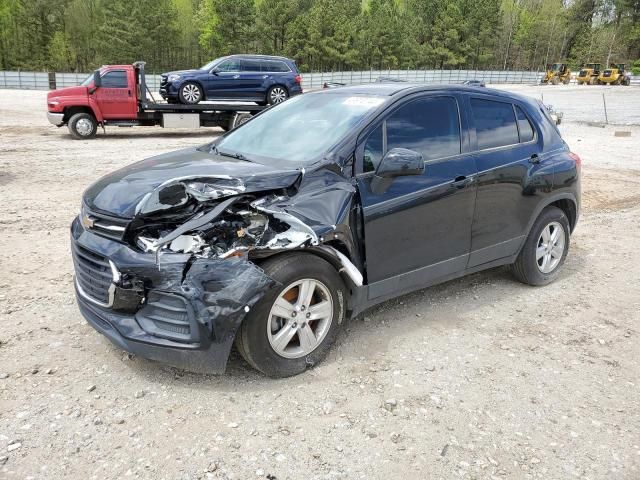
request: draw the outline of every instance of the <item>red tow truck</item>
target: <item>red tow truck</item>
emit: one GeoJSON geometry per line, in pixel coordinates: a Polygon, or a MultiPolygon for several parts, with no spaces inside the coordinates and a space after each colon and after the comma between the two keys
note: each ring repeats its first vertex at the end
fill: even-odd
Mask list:
{"type": "Polygon", "coordinates": [[[70,134],[77,139],[89,139],[96,135],[98,126],[117,126],[122,127],[145,126],[159,126],[167,128],[177,128],[220,127],[228,131],[246,121],[253,115],[267,107],[252,104],[214,103],[202,103],[194,105],[168,104],[148,100],[147,91],[153,97],[146,84],[144,67],[146,63],[140,61],[130,65],[107,65],[97,70],[80,85],[50,91],[47,96],[47,117],[49,122],[59,127],[67,124],[70,134]]]}

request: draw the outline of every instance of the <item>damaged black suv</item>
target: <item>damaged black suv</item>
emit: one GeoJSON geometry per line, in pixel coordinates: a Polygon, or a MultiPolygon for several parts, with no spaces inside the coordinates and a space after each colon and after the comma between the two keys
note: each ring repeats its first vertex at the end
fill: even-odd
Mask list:
{"type": "Polygon", "coordinates": [[[518,279],[532,285],[544,285],[556,278],[568,252],[569,237],[578,220],[580,196],[580,160],[565,144],[543,105],[537,100],[484,88],[421,86],[394,83],[331,89],[299,96],[265,111],[210,144],[153,157],[105,176],[85,191],[81,212],[70,227],[78,308],[94,328],[127,351],[195,371],[223,372],[233,343],[250,365],[270,376],[287,376],[301,372],[323,359],[344,321],[376,303],[472,272],[509,264],[518,279]]]}

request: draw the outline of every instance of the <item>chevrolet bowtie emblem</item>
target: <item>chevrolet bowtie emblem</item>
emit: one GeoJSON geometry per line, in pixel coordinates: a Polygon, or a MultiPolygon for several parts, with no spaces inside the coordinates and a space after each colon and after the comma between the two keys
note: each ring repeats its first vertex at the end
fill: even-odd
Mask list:
{"type": "Polygon", "coordinates": [[[94,219],[87,215],[83,215],[81,221],[82,224],[85,229],[89,229],[93,228],[94,224],[94,219]]]}

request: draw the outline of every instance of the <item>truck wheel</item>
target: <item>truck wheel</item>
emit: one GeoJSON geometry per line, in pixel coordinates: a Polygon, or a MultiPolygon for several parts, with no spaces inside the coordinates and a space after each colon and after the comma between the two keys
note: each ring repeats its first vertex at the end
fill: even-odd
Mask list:
{"type": "Polygon", "coordinates": [[[230,126],[230,130],[232,130],[247,122],[252,116],[250,113],[238,113],[231,119],[230,126]]]}
{"type": "Polygon", "coordinates": [[[97,129],[97,122],[94,116],[88,113],[83,112],[72,115],[68,122],[68,129],[73,138],[78,139],[87,139],[92,138],[96,135],[97,129]]]}
{"type": "Polygon", "coordinates": [[[551,79],[551,83],[554,85],[558,85],[560,82],[559,78],[555,76],[551,79]]]}
{"type": "Polygon", "coordinates": [[[322,360],[335,340],[344,316],[345,287],[336,270],[324,260],[312,254],[299,253],[277,256],[264,262],[261,266],[266,274],[281,284],[269,290],[247,315],[236,335],[236,347],[250,365],[271,377],[287,377],[301,373],[322,360]]]}
{"type": "Polygon", "coordinates": [[[267,99],[268,104],[272,105],[284,102],[289,96],[287,89],[283,86],[279,85],[275,85],[270,88],[267,93],[267,99]]]}
{"type": "Polygon", "coordinates": [[[203,93],[201,87],[197,83],[191,82],[187,82],[180,88],[179,92],[179,96],[181,103],[186,104],[196,104],[200,102],[203,98],[203,93]]]}
{"type": "Polygon", "coordinates": [[[626,77],[623,82],[624,87],[625,86],[629,86],[630,84],[630,78],[628,77],[626,77]]]}

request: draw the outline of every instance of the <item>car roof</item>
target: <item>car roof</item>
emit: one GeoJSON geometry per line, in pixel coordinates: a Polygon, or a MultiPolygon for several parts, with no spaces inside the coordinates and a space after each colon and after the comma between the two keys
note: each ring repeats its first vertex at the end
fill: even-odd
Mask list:
{"type": "Polygon", "coordinates": [[[291,59],[286,57],[278,56],[267,55],[255,54],[232,54],[234,55],[229,55],[225,58],[242,58],[265,59],[271,59],[289,61],[293,62],[295,61],[291,59]]]}
{"type": "Polygon", "coordinates": [[[532,98],[514,93],[490,88],[456,84],[422,84],[410,83],[390,82],[388,83],[382,83],[355,85],[340,87],[318,91],[323,93],[345,95],[359,95],[390,96],[403,96],[415,93],[424,92],[440,92],[444,91],[455,92],[463,92],[497,96],[512,99],[517,99],[528,103],[532,101],[532,98]]]}

